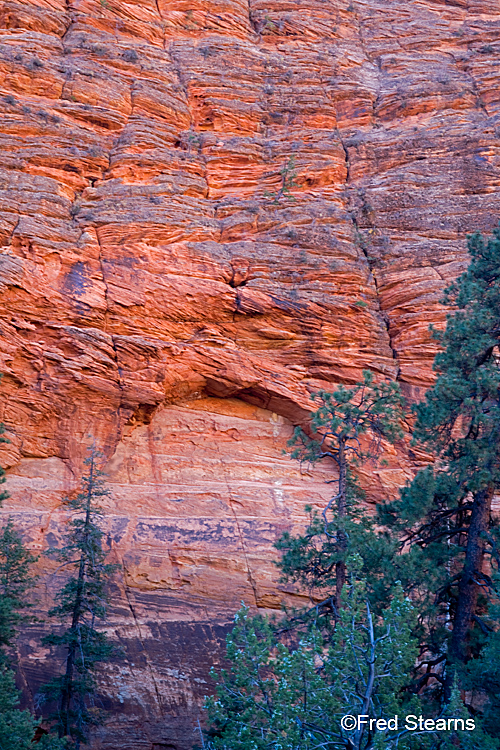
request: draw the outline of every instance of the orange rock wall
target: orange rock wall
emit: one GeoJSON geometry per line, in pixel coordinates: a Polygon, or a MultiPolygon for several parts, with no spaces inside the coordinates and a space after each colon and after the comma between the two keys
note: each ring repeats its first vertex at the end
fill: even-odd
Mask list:
{"type": "MultiPolygon", "coordinates": [[[[185,750],[193,745],[209,664],[217,661],[225,625],[241,601],[272,609],[287,592],[277,581],[272,543],[282,530],[303,524],[305,502],[320,505],[328,498],[328,466],[307,474],[282,453],[294,425],[305,420],[311,392],[338,382],[353,383],[367,366],[379,377],[397,378],[409,399],[418,398],[429,383],[435,347],[428,335],[428,323],[442,324],[441,291],[465,266],[465,233],[491,230],[500,217],[500,10],[497,0],[358,1],[342,0],[140,0],[1,2],[0,7],[0,328],[1,412],[11,443],[2,447],[2,464],[8,467],[11,498],[7,505],[35,549],[43,550],[59,538],[64,518],[60,500],[77,486],[86,447],[93,438],[106,456],[111,495],[105,508],[110,554],[121,566],[113,594],[110,629],[123,642],[128,658],[109,666],[101,686],[114,718],[94,739],[95,750],[185,750]]],[[[386,467],[363,478],[372,501],[394,491],[411,472],[411,462],[401,446],[386,467]]],[[[22,641],[21,678],[33,695],[48,663],[34,627],[22,641]]],[[[41,602],[47,605],[58,578],[43,571],[41,602]]]]}

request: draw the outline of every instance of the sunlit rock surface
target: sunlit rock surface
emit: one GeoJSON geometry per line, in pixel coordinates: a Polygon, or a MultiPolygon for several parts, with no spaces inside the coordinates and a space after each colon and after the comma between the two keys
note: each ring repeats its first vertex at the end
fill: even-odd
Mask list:
{"type": "MultiPolygon", "coordinates": [[[[303,471],[282,452],[295,424],[304,423],[314,390],[356,381],[367,367],[379,378],[397,378],[409,399],[418,399],[429,384],[435,348],[427,327],[444,323],[441,289],[465,267],[467,231],[490,231],[500,218],[500,11],[497,0],[418,2],[179,0],[39,2],[0,5],[0,276],[1,414],[11,443],[2,447],[2,464],[9,467],[10,499],[6,506],[38,551],[58,542],[64,520],[61,499],[76,489],[87,447],[93,440],[106,457],[110,491],[105,519],[110,557],[118,564],[109,629],[121,642],[127,657],[108,667],[102,679],[103,699],[113,718],[92,743],[95,750],[186,750],[199,741],[199,707],[228,622],[241,601],[266,610],[294,593],[278,582],[272,543],[283,530],[301,526],[306,502],[322,507],[329,496],[330,467],[303,471]]],[[[394,493],[410,474],[415,460],[401,445],[389,455],[389,467],[368,469],[362,479],[370,501],[394,493]]],[[[46,655],[34,627],[21,644],[21,676],[31,697],[46,674],[46,655]]],[[[55,564],[42,558],[40,606],[46,606],[61,577],[46,573],[55,564]]]]}

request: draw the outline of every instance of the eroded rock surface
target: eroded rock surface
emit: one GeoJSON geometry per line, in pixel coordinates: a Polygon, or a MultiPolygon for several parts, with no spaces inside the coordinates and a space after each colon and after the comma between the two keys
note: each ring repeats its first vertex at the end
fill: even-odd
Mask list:
{"type": "MultiPolygon", "coordinates": [[[[111,666],[102,681],[115,718],[95,739],[94,748],[190,748],[196,739],[200,700],[227,623],[242,599],[261,608],[276,607],[287,592],[277,584],[272,543],[282,530],[302,524],[304,503],[321,505],[328,496],[327,467],[305,474],[282,453],[294,425],[306,419],[311,391],[357,380],[367,366],[379,377],[396,378],[413,400],[430,384],[434,348],[427,325],[442,325],[441,290],[465,267],[465,233],[491,230],[500,217],[500,11],[497,0],[405,1],[140,0],[136,2],[39,0],[35,3],[3,2],[0,7],[0,323],[2,415],[11,443],[2,447],[2,464],[8,466],[11,498],[7,506],[37,550],[56,542],[64,521],[60,499],[75,489],[90,435],[105,454],[112,493],[106,512],[109,552],[120,564],[110,626],[126,647],[128,658],[111,666]]],[[[363,479],[371,501],[394,492],[410,473],[412,460],[400,445],[387,468],[363,479]]],[[[32,693],[44,676],[45,655],[33,630],[22,645],[23,677],[32,693]]],[[[56,582],[47,574],[41,601],[47,605],[56,582]]]]}

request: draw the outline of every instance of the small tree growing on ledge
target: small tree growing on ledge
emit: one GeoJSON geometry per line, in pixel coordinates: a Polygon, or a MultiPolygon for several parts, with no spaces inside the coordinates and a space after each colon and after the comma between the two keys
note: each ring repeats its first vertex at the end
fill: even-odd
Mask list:
{"type": "Polygon", "coordinates": [[[337,491],[322,513],[322,519],[316,514],[303,535],[294,538],[286,532],[275,546],[283,552],[279,565],[285,579],[299,582],[309,588],[329,588],[334,590],[333,602],[331,595],[328,601],[338,609],[346,576],[346,559],[349,553],[363,550],[371,556],[367,572],[373,572],[374,556],[380,554],[385,543],[382,538],[370,532],[370,522],[358,508],[362,493],[357,484],[353,468],[361,463],[380,455],[382,438],[393,442],[402,436],[402,398],[397,383],[374,383],[372,373],[365,370],[363,382],[349,388],[341,385],[332,393],[321,391],[311,397],[318,403],[318,408],[311,416],[311,426],[316,436],[313,440],[297,427],[294,436],[288,444],[294,448],[291,455],[299,460],[314,462],[328,457],[337,466],[338,478],[329,481],[337,486],[337,491]],[[366,449],[362,450],[360,438],[365,435],[371,439],[366,449]],[[370,535],[370,544],[364,543],[360,537],[370,535]]]}
{"type": "Polygon", "coordinates": [[[102,713],[95,705],[96,689],[95,672],[98,664],[109,659],[113,651],[106,634],[96,629],[96,621],[104,622],[106,618],[107,602],[106,587],[115,569],[114,565],[106,564],[102,543],[103,532],[99,525],[102,515],[100,500],[109,493],[102,480],[103,473],[96,464],[101,455],[93,449],[85,462],[88,467],[88,474],[83,477],[82,490],[75,499],[67,501],[68,507],[76,513],[75,518],[70,521],[65,545],[53,553],[63,565],[72,566],[75,571],[57,597],[58,603],[48,614],[60,620],[66,627],[62,633],[54,633],[44,639],[45,643],[64,647],[66,652],[64,673],[53,680],[41,690],[42,700],[57,703],[57,708],[50,717],[60,738],[68,738],[76,750],[87,741],[89,728],[101,723],[103,719],[102,713]]]}
{"type": "Polygon", "coordinates": [[[273,204],[278,204],[281,198],[295,200],[294,196],[291,193],[291,188],[298,186],[295,180],[297,174],[295,160],[295,155],[293,153],[280,171],[282,183],[280,188],[276,193],[267,191],[264,192],[264,197],[271,199],[273,204]]]}

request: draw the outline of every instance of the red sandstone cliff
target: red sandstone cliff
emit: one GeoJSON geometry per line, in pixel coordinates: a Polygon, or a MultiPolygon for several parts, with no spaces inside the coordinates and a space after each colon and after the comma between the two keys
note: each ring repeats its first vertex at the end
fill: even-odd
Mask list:
{"type": "MultiPolygon", "coordinates": [[[[0,3],[0,241],[1,415],[12,443],[2,449],[2,462],[9,467],[8,505],[36,549],[42,550],[61,533],[60,499],[76,486],[90,433],[105,453],[112,492],[106,518],[111,556],[123,566],[116,582],[110,626],[129,654],[102,677],[113,719],[95,740],[95,748],[134,750],[185,749],[195,741],[198,707],[225,624],[242,599],[259,607],[277,607],[285,591],[276,582],[272,544],[281,531],[303,521],[304,502],[324,503],[327,466],[308,475],[281,453],[294,423],[303,420],[311,390],[356,380],[366,366],[382,377],[397,377],[408,397],[416,399],[429,382],[434,349],[427,325],[442,322],[440,291],[464,267],[466,231],[491,229],[500,216],[500,10],[497,0],[301,0],[75,0],[41,0],[31,3],[0,3]],[[275,199],[292,156],[296,166],[292,194],[275,199]]],[[[387,468],[364,480],[372,499],[393,491],[407,477],[412,465],[401,449],[387,468]]],[[[22,643],[22,675],[32,692],[43,677],[44,652],[33,628],[22,643]]],[[[42,602],[55,584],[45,575],[42,602]]]]}

